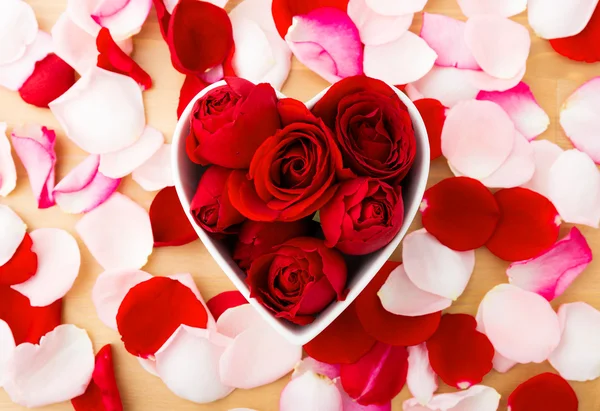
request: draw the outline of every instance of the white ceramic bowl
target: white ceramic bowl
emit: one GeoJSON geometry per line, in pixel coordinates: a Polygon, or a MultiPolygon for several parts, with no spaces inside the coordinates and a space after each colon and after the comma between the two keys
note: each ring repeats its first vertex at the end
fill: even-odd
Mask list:
{"type": "MultiPolygon", "coordinates": [[[[405,204],[405,217],[401,230],[390,244],[378,251],[362,257],[348,267],[349,273],[347,285],[349,292],[345,301],[333,303],[317,316],[316,320],[309,325],[299,326],[275,317],[256,300],[249,298],[249,290],[245,282],[245,275],[231,258],[230,252],[221,241],[214,239],[195,223],[189,209],[202,172],[202,167],[190,161],[187,156],[185,148],[185,141],[189,131],[189,119],[195,102],[210,90],[225,84],[224,80],[209,86],[203,90],[189,103],[176,126],[172,140],[172,153],[174,180],[179,198],[188,217],[202,242],[224,272],[239,290],[271,325],[282,335],[295,344],[303,345],[313,339],[340,315],[360,293],[374,277],[380,268],[399,245],[418,211],[427,183],[430,161],[430,151],[426,129],[419,112],[407,96],[392,86],[400,98],[408,108],[415,131],[417,143],[417,154],[413,167],[403,183],[403,197],[405,204]]],[[[305,104],[310,109],[326,93],[327,88],[305,104]]],[[[279,93],[279,98],[286,97],[279,93]]]]}

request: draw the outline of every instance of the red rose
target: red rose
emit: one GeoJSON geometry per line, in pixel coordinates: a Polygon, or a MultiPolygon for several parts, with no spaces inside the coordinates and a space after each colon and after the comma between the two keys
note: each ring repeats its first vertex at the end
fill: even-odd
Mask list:
{"type": "Polygon", "coordinates": [[[268,84],[255,85],[248,81],[240,78],[226,78],[227,85],[213,89],[195,103],[191,116],[190,133],[187,138],[186,145],[187,154],[192,161],[202,165],[216,164],[223,167],[244,169],[249,167],[253,156],[259,146],[279,129],[281,124],[277,108],[277,97],[273,88],[268,84]]]}
{"type": "Polygon", "coordinates": [[[286,223],[280,222],[267,223],[263,222],[246,221],[241,227],[233,257],[238,263],[243,270],[247,270],[254,259],[270,251],[274,247],[294,238],[309,235],[311,221],[299,220],[298,221],[286,223]]]}
{"type": "Polygon", "coordinates": [[[262,256],[253,261],[248,272],[247,282],[249,286],[252,298],[255,298],[279,318],[283,318],[297,324],[303,325],[311,323],[315,319],[315,315],[320,312],[331,303],[334,299],[343,300],[346,293],[345,288],[347,276],[347,269],[342,255],[336,250],[328,248],[324,245],[323,241],[315,238],[303,237],[288,241],[270,253],[262,256]]]}
{"type": "Polygon", "coordinates": [[[359,176],[371,177],[384,180],[392,184],[397,184],[406,176],[414,161],[416,153],[416,142],[412,122],[407,108],[392,88],[380,81],[363,76],[345,78],[332,86],[313,109],[313,113],[322,119],[330,127],[336,131],[336,138],[344,158],[344,163],[359,176]]]}
{"type": "Polygon", "coordinates": [[[263,143],[254,154],[248,175],[242,171],[235,171],[230,178],[230,193],[232,204],[246,217],[255,221],[293,221],[301,219],[315,212],[331,199],[336,189],[336,178],[348,174],[348,170],[342,170],[342,158],[331,131],[305,107],[303,103],[293,99],[284,99],[279,101],[278,106],[283,128],[263,143]]]}
{"type": "Polygon", "coordinates": [[[404,209],[401,188],[391,186],[386,183],[373,179],[363,178],[359,178],[342,183],[332,200],[320,210],[320,219],[323,231],[326,238],[325,243],[328,247],[335,247],[346,254],[355,255],[364,255],[375,251],[389,244],[400,230],[404,219],[404,209]]]}
{"type": "Polygon", "coordinates": [[[208,232],[218,234],[236,234],[240,228],[235,226],[241,223],[246,219],[230,204],[227,181],[232,171],[218,166],[212,166],[206,169],[200,180],[190,206],[191,213],[198,225],[208,232]]]}

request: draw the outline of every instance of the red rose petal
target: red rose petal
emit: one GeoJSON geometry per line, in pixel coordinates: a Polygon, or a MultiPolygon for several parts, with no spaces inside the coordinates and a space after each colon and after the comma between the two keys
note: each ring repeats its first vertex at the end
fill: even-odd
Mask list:
{"type": "Polygon", "coordinates": [[[388,344],[399,346],[408,346],[417,345],[429,339],[435,332],[440,322],[441,312],[434,313],[422,316],[410,317],[393,314],[384,309],[377,294],[389,275],[401,263],[388,261],[383,266],[375,277],[357,298],[355,304],[358,317],[365,330],[378,341],[388,344]]]}
{"type": "Polygon", "coordinates": [[[500,208],[501,215],[495,232],[486,244],[487,248],[496,256],[507,261],[519,261],[533,258],[553,245],[558,238],[560,223],[560,217],[555,207],[548,199],[537,193],[523,188],[512,188],[498,191],[494,196],[500,208]]]}
{"type": "Polygon", "coordinates": [[[154,247],[175,246],[184,245],[197,239],[197,235],[186,215],[180,202],[174,187],[166,187],[159,192],[154,199],[150,207],[149,214],[154,240],[154,247]]]}
{"type": "Polygon", "coordinates": [[[179,101],[177,111],[177,118],[179,119],[186,108],[192,99],[201,91],[209,85],[197,76],[193,75],[187,75],[182,85],[180,92],[179,101]]]}
{"type": "Polygon", "coordinates": [[[442,317],[439,327],[435,333],[426,343],[429,354],[430,364],[433,369],[446,384],[461,389],[466,389],[481,382],[484,376],[492,370],[492,360],[495,353],[494,347],[486,336],[476,330],[477,323],[474,317],[466,314],[446,314],[442,317]]]}
{"type": "Polygon", "coordinates": [[[117,315],[117,325],[126,349],[135,356],[147,357],[156,353],[181,324],[199,328],[206,328],[208,317],[206,309],[190,289],[178,281],[163,277],[155,277],[133,287],[127,294],[120,305],[117,315]]]}
{"type": "Polygon", "coordinates": [[[325,7],[333,7],[346,12],[349,0],[274,0],[272,4],[272,14],[277,29],[281,37],[285,38],[289,28],[292,24],[292,18],[297,15],[304,15],[315,9],[325,7]]]}
{"type": "Polygon", "coordinates": [[[508,407],[510,411],[530,411],[534,410],[553,411],[578,411],[578,400],[576,394],[566,380],[555,374],[549,373],[545,373],[534,377],[519,385],[508,398],[508,407]]]}
{"type": "Polygon", "coordinates": [[[425,124],[430,145],[430,159],[434,160],[442,155],[441,148],[441,135],[446,116],[446,112],[447,108],[437,100],[427,98],[414,101],[415,105],[422,117],[425,124]]]}
{"type": "Polygon", "coordinates": [[[429,189],[425,192],[421,207],[423,227],[444,245],[456,251],[464,251],[476,249],[486,244],[496,229],[500,216],[500,209],[493,195],[482,183],[477,180],[466,177],[452,177],[444,180],[429,189]]]}
{"type": "Polygon", "coordinates": [[[550,40],[550,44],[556,52],[572,60],[592,63],[600,61],[600,43],[598,40],[600,37],[600,3],[596,8],[594,13],[584,30],[574,36],[550,40]]]}
{"type": "Polygon", "coordinates": [[[29,104],[39,107],[48,108],[48,104],[62,95],[75,83],[75,70],[55,54],[50,54],[36,63],[34,71],[19,90],[19,93],[22,99],[29,104]]]}
{"type": "Polygon", "coordinates": [[[167,41],[169,26],[171,15],[168,11],[165,4],[165,0],[152,0],[156,11],[157,19],[159,23],[159,27],[163,38],[167,41]]]}
{"type": "Polygon", "coordinates": [[[119,47],[113,39],[108,29],[103,27],[100,31],[96,40],[96,45],[99,53],[97,63],[98,67],[117,73],[126,75],[132,78],[140,85],[144,91],[152,87],[152,80],[149,74],[145,71],[127,54],[119,47]]]}
{"type": "Polygon", "coordinates": [[[34,251],[31,250],[33,244],[30,236],[26,233],[21,243],[12,258],[7,263],[0,267],[0,285],[13,285],[23,283],[36,274],[38,263],[37,256],[34,251]]]}
{"type": "Polygon", "coordinates": [[[352,304],[323,331],[316,337],[304,346],[304,349],[309,356],[319,361],[329,364],[352,364],[356,362],[368,352],[375,344],[376,340],[364,330],[358,318],[354,304],[352,304]]]}
{"type": "Polygon", "coordinates": [[[229,291],[223,292],[215,296],[208,300],[206,304],[208,308],[214,317],[215,321],[227,310],[241,305],[248,304],[248,302],[244,296],[238,291],[234,290],[235,291],[229,291]]]}

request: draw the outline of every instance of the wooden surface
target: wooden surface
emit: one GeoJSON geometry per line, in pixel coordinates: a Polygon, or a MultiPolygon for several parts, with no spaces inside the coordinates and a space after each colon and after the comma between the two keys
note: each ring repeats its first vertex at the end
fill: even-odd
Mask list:
{"type": "MultiPolygon", "coordinates": [[[[221,411],[239,407],[253,408],[260,411],[276,411],[281,390],[288,381],[287,377],[271,385],[250,391],[238,390],[222,401],[205,405],[199,405],[179,399],[157,378],[143,371],[134,357],[126,353],[117,334],[102,324],[97,317],[91,299],[91,290],[98,274],[103,271],[78,238],[82,254],[82,265],[79,277],[64,302],[64,322],[75,324],[88,330],[96,349],[108,343],[113,343],[117,376],[126,411],[182,410],[221,411]]],[[[559,107],[567,96],[579,85],[600,73],[600,64],[589,65],[572,62],[555,54],[547,42],[533,36],[532,50],[525,79],[552,120],[551,128],[542,136],[566,148],[571,147],[557,121],[559,107]]],[[[147,122],[162,131],[169,141],[176,122],[175,110],[183,77],[172,68],[167,48],[160,35],[155,15],[153,10],[143,30],[135,39],[134,59],[150,73],[155,86],[144,94],[147,122]]],[[[199,240],[184,247],[155,249],[144,270],[156,275],[165,275],[191,271],[205,299],[234,287],[206,251],[199,240]]],[[[67,139],[49,110],[33,108],[21,101],[17,93],[0,90],[0,121],[9,122],[9,129],[20,123],[39,123],[57,130],[57,179],[61,178],[87,155],[67,139]]],[[[18,188],[7,198],[0,201],[13,207],[28,225],[30,230],[42,227],[60,227],[75,235],[74,224],[80,217],[62,213],[58,207],[38,211],[23,167],[17,159],[18,188]]],[[[448,311],[474,314],[483,295],[495,285],[506,281],[505,270],[507,265],[484,250],[478,250],[475,274],[466,291],[448,311]]],[[[600,260],[596,260],[564,295],[552,303],[556,307],[565,302],[584,301],[600,309],[600,260]]],[[[500,410],[506,410],[506,398],[518,384],[535,375],[553,369],[547,363],[540,365],[519,365],[504,375],[492,372],[482,382],[495,388],[503,395],[500,410]]],[[[326,87],[327,83],[295,61],[293,71],[282,91],[289,96],[306,100],[326,87]]],[[[34,7],[41,29],[49,31],[64,8],[67,0],[26,0],[34,7]]],[[[580,398],[580,411],[600,411],[600,380],[592,382],[572,384],[580,398]]],[[[118,189],[148,209],[154,194],[144,191],[128,176],[118,189]]],[[[455,0],[430,0],[426,10],[463,19],[455,0]]],[[[451,175],[443,159],[437,159],[432,165],[430,185],[451,175]]],[[[582,231],[588,239],[593,250],[600,253],[600,232],[583,226],[582,231]]],[[[12,403],[4,391],[0,389],[0,410],[14,411],[23,409],[12,403]]],[[[401,410],[401,402],[409,397],[406,388],[394,402],[393,410],[401,410]]],[[[72,409],[70,404],[58,404],[44,409],[57,411],[72,409]]],[[[524,14],[514,19],[524,24],[528,22],[524,14]]],[[[412,29],[418,29],[421,21],[418,16],[412,29]]],[[[561,234],[567,233],[569,227],[564,226],[561,234]]],[[[420,224],[418,216],[414,227],[420,224]]],[[[449,391],[448,387],[442,387],[442,391],[449,391]]]]}

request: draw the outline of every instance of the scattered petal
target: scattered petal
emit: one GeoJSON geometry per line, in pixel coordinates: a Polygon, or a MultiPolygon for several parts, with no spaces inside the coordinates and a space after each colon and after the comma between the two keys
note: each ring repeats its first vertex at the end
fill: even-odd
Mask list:
{"type": "Polygon", "coordinates": [[[179,120],[183,112],[189,104],[193,98],[205,88],[209,85],[197,76],[193,75],[187,75],[182,85],[180,92],[179,101],[177,111],[177,116],[179,120]]]}
{"type": "Polygon", "coordinates": [[[84,74],[96,64],[97,57],[98,53],[95,44],[96,39],[95,35],[89,34],[76,24],[73,21],[66,12],[61,14],[51,30],[52,36],[50,40],[50,47],[47,54],[53,51],[63,60],[80,74],[84,74]]]}
{"type": "Polygon", "coordinates": [[[206,303],[202,297],[198,289],[194,279],[190,273],[181,273],[167,276],[169,278],[178,281],[190,289],[196,297],[201,303],[205,309],[208,319],[206,328],[210,330],[216,330],[216,322],[214,318],[210,312],[206,303]]]}
{"type": "Polygon", "coordinates": [[[0,86],[1,86],[13,91],[17,91],[24,85],[34,72],[36,63],[44,59],[53,52],[53,44],[52,37],[47,33],[39,30],[33,43],[28,46],[24,55],[15,62],[3,65],[0,65],[0,86]]]}
{"type": "Polygon", "coordinates": [[[6,321],[0,320],[0,389],[3,385],[5,380],[6,368],[8,362],[12,356],[16,346],[14,338],[11,330],[6,321]]]}
{"type": "Polygon", "coordinates": [[[514,77],[507,79],[502,79],[491,75],[483,71],[479,71],[469,70],[468,72],[470,79],[471,85],[479,90],[488,91],[505,91],[516,87],[522,80],[526,72],[526,67],[524,64],[519,72],[514,77]]]}
{"type": "Polygon", "coordinates": [[[342,400],[340,392],[334,383],[328,378],[317,374],[309,370],[297,378],[293,378],[285,387],[280,396],[279,411],[304,411],[308,410],[321,411],[342,411],[342,400]]]}
{"type": "Polygon", "coordinates": [[[422,11],[428,0],[401,1],[393,0],[366,0],[367,5],[376,12],[383,15],[392,16],[415,13],[422,11]]]}
{"type": "Polygon", "coordinates": [[[302,375],[307,372],[311,371],[319,375],[325,376],[332,380],[333,380],[339,377],[340,369],[340,365],[333,365],[324,363],[314,359],[310,357],[306,357],[298,363],[295,367],[294,371],[292,374],[292,379],[296,378],[302,375]]]}
{"type": "Polygon", "coordinates": [[[481,385],[476,385],[467,390],[444,394],[437,395],[425,406],[420,404],[417,398],[413,398],[408,400],[403,403],[403,411],[496,411],[499,405],[501,396],[494,388],[481,385]]]}
{"type": "Polygon", "coordinates": [[[508,398],[508,406],[511,411],[527,411],[535,409],[542,409],[545,411],[577,411],[579,408],[579,403],[575,392],[565,380],[559,376],[551,373],[544,373],[530,379],[518,386],[508,398]]]}
{"type": "Polygon", "coordinates": [[[21,219],[9,206],[0,204],[0,227],[2,228],[0,231],[0,266],[2,266],[8,262],[13,256],[26,235],[26,225],[21,219]]]}
{"type": "Polygon", "coordinates": [[[434,66],[425,76],[415,82],[408,84],[421,94],[417,99],[430,98],[438,100],[446,107],[452,107],[464,100],[470,100],[475,99],[480,90],[473,83],[472,76],[473,70],[464,70],[451,67],[444,67],[434,66]]]}
{"type": "Polygon", "coordinates": [[[437,376],[431,367],[429,356],[426,344],[424,343],[416,346],[407,347],[408,353],[408,363],[407,386],[410,392],[420,404],[426,404],[432,399],[433,395],[438,389],[438,380],[437,376]]]}
{"type": "Polygon", "coordinates": [[[20,59],[26,52],[27,46],[33,42],[38,31],[38,26],[35,14],[31,6],[25,2],[20,0],[4,0],[0,7],[0,65],[10,64],[20,59]]]}
{"type": "Polygon", "coordinates": [[[347,10],[348,0],[314,0],[303,2],[299,2],[295,0],[272,0],[272,18],[277,29],[281,37],[285,38],[288,28],[292,25],[294,16],[307,14],[313,10],[319,8],[331,7],[336,8],[344,12],[347,10]]]}
{"type": "Polygon", "coordinates": [[[174,187],[166,187],[158,193],[151,204],[149,213],[154,239],[154,247],[175,246],[183,245],[196,240],[198,236],[186,215],[180,202],[174,187]]]}
{"type": "Polygon", "coordinates": [[[533,177],[535,170],[535,157],[533,148],[527,139],[520,133],[516,131],[515,135],[513,148],[509,156],[499,168],[488,177],[481,179],[481,181],[486,187],[495,188],[513,188],[524,184],[533,177]]]}
{"type": "Polygon", "coordinates": [[[424,13],[423,18],[423,24],[420,35],[437,54],[436,65],[444,67],[455,67],[461,69],[481,70],[479,65],[465,42],[465,22],[440,14],[424,13]]]}
{"type": "Polygon", "coordinates": [[[596,41],[600,35],[600,7],[596,6],[594,13],[584,29],[580,33],[570,37],[553,39],[549,43],[556,52],[572,60],[593,63],[600,61],[600,47],[598,42],[596,41]]]}
{"type": "Polygon", "coordinates": [[[358,28],[362,43],[366,45],[381,45],[396,40],[406,32],[410,27],[413,21],[414,13],[409,13],[394,15],[386,15],[380,14],[375,11],[368,5],[366,0],[349,0],[347,13],[358,28]]]}
{"type": "Polygon", "coordinates": [[[442,155],[441,148],[441,136],[446,116],[447,108],[442,105],[438,100],[425,98],[414,101],[415,107],[418,109],[425,124],[430,147],[430,160],[434,160],[442,155]]]}
{"type": "Polygon", "coordinates": [[[256,309],[246,302],[245,304],[227,309],[218,319],[216,326],[219,333],[231,338],[235,338],[240,334],[248,329],[253,328],[262,327],[266,323],[256,309]]]}
{"type": "Polygon", "coordinates": [[[207,301],[207,306],[214,317],[217,321],[223,313],[229,309],[248,303],[245,297],[238,291],[234,290],[235,291],[229,291],[223,292],[213,297],[207,301]]]}
{"type": "MultiPolygon", "coordinates": [[[[13,191],[16,186],[17,176],[15,165],[11,151],[11,147],[6,134],[7,124],[3,122],[0,122],[0,196],[5,197],[13,191]]],[[[18,153],[17,149],[14,150],[18,153]]]]}
{"type": "Polygon", "coordinates": [[[50,54],[35,64],[35,68],[33,72],[20,88],[19,93],[21,97],[26,103],[43,108],[47,108],[50,102],[56,99],[66,92],[76,82],[74,69],[55,54],[50,54]]]}
{"type": "Polygon", "coordinates": [[[38,258],[36,254],[32,249],[33,243],[31,237],[26,233],[21,243],[14,254],[8,262],[0,267],[0,285],[11,285],[23,283],[36,274],[38,266],[38,258]]]}
{"type": "Polygon", "coordinates": [[[493,0],[458,0],[458,3],[464,15],[468,17],[472,17],[478,15],[482,15],[491,14],[503,17],[511,17],[519,14],[526,10],[527,6],[527,0],[505,0],[501,1],[493,0]]]}
{"type": "Polygon", "coordinates": [[[132,172],[132,177],[145,191],[157,191],[174,185],[172,174],[171,145],[170,143],[168,144],[164,144],[145,162],[139,167],[132,172]]]}
{"type": "Polygon", "coordinates": [[[547,39],[552,39],[570,37],[582,32],[590,20],[599,0],[583,0],[575,2],[566,2],[559,0],[528,0],[528,19],[530,25],[539,37],[547,39]]]}
{"type": "Polygon", "coordinates": [[[551,167],[563,151],[559,146],[547,140],[537,140],[529,142],[534,152],[535,171],[533,177],[526,183],[521,186],[523,187],[535,191],[548,198],[549,196],[549,175],[551,167]]]}

